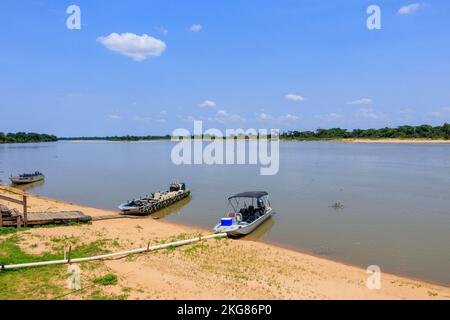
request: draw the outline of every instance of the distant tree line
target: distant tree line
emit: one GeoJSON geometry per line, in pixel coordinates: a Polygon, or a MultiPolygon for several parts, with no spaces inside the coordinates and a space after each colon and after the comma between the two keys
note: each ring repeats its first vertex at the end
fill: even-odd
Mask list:
{"type": "Polygon", "coordinates": [[[450,124],[446,123],[442,126],[438,126],[434,127],[429,125],[411,126],[402,126],[395,128],[367,129],[357,129],[350,131],[341,128],[321,129],[314,131],[290,131],[282,133],[280,137],[281,139],[290,140],[316,140],[331,139],[385,139],[389,138],[404,139],[450,139],[450,124]]]}
{"type": "Polygon", "coordinates": [[[166,140],[171,139],[171,135],[157,136],[150,135],[144,136],[137,136],[127,135],[125,136],[115,136],[93,137],[71,137],[59,138],[59,140],[79,140],[83,141],[94,140],[118,141],[123,141],[127,142],[138,141],[161,140],[166,140]]]}
{"type": "Polygon", "coordinates": [[[53,142],[58,140],[56,136],[54,135],[34,133],[16,132],[18,133],[6,133],[0,132],[0,144],[3,143],[28,143],[49,142],[53,142]]]}

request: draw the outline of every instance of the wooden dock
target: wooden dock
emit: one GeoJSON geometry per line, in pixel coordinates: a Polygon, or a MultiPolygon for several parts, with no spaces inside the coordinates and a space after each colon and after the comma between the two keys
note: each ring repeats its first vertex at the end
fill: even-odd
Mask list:
{"type": "MultiPolygon", "coordinates": [[[[63,212],[44,212],[28,213],[27,218],[27,226],[32,226],[54,224],[66,224],[75,222],[77,223],[86,222],[90,222],[92,218],[83,214],[82,212],[76,211],[67,211],[63,212]]],[[[3,217],[2,222],[2,226],[7,227],[17,227],[24,226],[24,219],[23,214],[20,214],[16,216],[7,217],[3,217]]]]}

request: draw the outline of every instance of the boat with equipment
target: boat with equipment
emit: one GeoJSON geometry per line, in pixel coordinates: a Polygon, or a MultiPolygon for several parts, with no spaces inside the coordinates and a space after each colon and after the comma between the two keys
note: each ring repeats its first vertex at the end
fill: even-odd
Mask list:
{"type": "Polygon", "coordinates": [[[161,192],[157,192],[139,198],[131,200],[118,206],[118,207],[122,214],[135,215],[149,215],[155,212],[165,208],[189,196],[190,195],[190,191],[186,189],[186,184],[175,181],[171,183],[168,191],[161,192]]]}
{"type": "Polygon", "coordinates": [[[21,174],[18,176],[11,176],[10,179],[12,183],[17,185],[24,184],[34,183],[35,182],[44,180],[45,178],[44,174],[41,173],[37,171],[31,174],[21,174]]]}
{"type": "Polygon", "coordinates": [[[249,234],[253,231],[265,221],[274,213],[269,200],[268,193],[264,191],[250,191],[237,194],[228,198],[230,210],[225,217],[221,219],[221,222],[214,227],[214,231],[220,233],[226,233],[231,236],[240,236],[249,234]]]}

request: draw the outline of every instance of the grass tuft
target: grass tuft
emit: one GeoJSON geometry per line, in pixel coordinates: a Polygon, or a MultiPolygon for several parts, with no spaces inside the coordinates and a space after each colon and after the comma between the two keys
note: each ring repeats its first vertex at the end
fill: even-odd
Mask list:
{"type": "Polygon", "coordinates": [[[95,278],[93,282],[96,284],[99,284],[105,286],[114,285],[118,283],[118,279],[117,276],[111,273],[95,278]]]}

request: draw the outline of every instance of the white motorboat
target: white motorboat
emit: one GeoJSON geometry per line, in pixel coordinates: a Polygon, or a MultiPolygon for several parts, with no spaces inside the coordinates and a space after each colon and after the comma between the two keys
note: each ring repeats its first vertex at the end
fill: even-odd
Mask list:
{"type": "Polygon", "coordinates": [[[240,236],[249,234],[253,231],[265,221],[274,213],[269,201],[267,192],[263,191],[251,191],[249,192],[240,193],[228,198],[229,204],[232,210],[225,217],[221,219],[221,222],[214,227],[214,231],[220,233],[226,233],[231,236],[240,236]]]}

